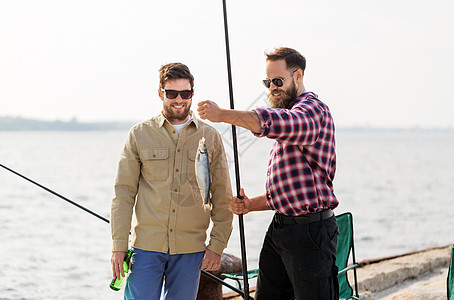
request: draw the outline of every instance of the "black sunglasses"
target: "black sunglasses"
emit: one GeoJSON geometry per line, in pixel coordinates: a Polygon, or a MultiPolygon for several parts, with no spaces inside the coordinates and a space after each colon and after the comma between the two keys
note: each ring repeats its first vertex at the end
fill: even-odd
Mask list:
{"type": "Polygon", "coordinates": [[[288,78],[289,77],[295,73],[298,69],[296,69],[289,74],[289,75],[284,78],[277,77],[272,79],[264,79],[263,82],[264,86],[269,89],[271,85],[271,81],[275,86],[280,87],[282,87],[284,83],[284,80],[288,78]]]}
{"type": "Polygon", "coordinates": [[[179,90],[161,89],[162,92],[165,92],[167,98],[170,99],[174,99],[178,97],[178,93],[180,95],[182,99],[191,99],[193,94],[193,90],[179,90]]]}

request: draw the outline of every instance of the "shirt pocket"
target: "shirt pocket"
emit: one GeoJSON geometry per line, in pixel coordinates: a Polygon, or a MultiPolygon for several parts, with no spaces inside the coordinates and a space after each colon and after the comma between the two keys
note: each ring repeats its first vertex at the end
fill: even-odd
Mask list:
{"type": "Polygon", "coordinates": [[[188,150],[188,156],[186,173],[187,175],[187,179],[189,183],[193,189],[198,189],[198,186],[195,171],[195,159],[197,154],[197,150],[188,150]]]}
{"type": "MultiPolygon", "coordinates": [[[[199,150],[188,150],[188,156],[187,175],[188,173],[187,178],[190,183],[193,182],[197,185],[197,181],[195,171],[195,161],[198,151],[199,150]]],[[[213,156],[213,152],[210,150],[208,150],[208,160],[210,168],[211,170],[211,160],[213,156]]],[[[211,177],[211,173],[210,171],[210,175],[211,177]]]]}
{"type": "Polygon", "coordinates": [[[142,172],[146,178],[152,181],[163,181],[167,179],[169,175],[169,149],[163,148],[156,148],[154,149],[146,149],[140,151],[140,157],[142,164],[142,172]]]}

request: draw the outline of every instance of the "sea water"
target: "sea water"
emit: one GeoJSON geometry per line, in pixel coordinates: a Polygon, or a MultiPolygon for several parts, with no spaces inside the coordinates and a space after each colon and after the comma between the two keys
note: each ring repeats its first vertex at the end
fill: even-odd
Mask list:
{"type": "MultiPolygon", "coordinates": [[[[334,213],[353,212],[357,260],[372,259],[437,246],[443,246],[454,242],[454,131],[433,130],[336,130],[338,163],[334,190],[340,202],[334,213]]],[[[108,287],[112,277],[110,262],[110,225],[0,167],[0,299],[122,299],[122,292],[114,292],[108,287]]],[[[37,132],[0,132],[0,163],[7,166],[108,219],[117,164],[127,131],[61,132],[37,132]]],[[[239,131],[238,140],[241,185],[249,196],[263,194],[268,156],[272,141],[253,137],[249,132],[239,131]]],[[[244,216],[248,268],[256,268],[263,238],[273,213],[269,212],[252,212],[244,216]]],[[[230,128],[219,127],[228,156],[234,192],[235,186],[230,128]]],[[[240,257],[238,221],[235,217],[233,232],[226,252],[240,257]]]]}

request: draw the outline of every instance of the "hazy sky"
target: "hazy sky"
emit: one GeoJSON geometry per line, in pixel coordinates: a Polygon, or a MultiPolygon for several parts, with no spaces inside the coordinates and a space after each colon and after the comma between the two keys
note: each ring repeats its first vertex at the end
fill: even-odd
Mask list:
{"type": "MultiPolygon", "coordinates": [[[[165,63],[179,61],[188,65],[195,77],[195,102],[210,98],[226,108],[229,104],[222,7],[222,0],[174,1],[57,1],[41,0],[37,1],[0,1],[0,116],[20,116],[48,120],[68,120],[75,116],[81,121],[140,121],[158,113],[163,105],[157,96],[159,67],[165,63]]],[[[281,46],[293,47],[307,57],[305,85],[330,106],[337,126],[371,126],[390,127],[397,126],[454,127],[454,0],[416,1],[382,0],[280,1],[227,0],[235,107],[246,109],[265,91],[261,83],[264,76],[264,51],[281,46]]]]}

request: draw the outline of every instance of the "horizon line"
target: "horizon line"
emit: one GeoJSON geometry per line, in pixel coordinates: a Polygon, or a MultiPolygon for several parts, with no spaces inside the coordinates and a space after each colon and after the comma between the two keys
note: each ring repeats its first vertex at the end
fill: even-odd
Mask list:
{"type": "MultiPolygon", "coordinates": [[[[11,119],[19,121],[28,121],[51,124],[55,123],[66,124],[91,125],[102,124],[115,123],[124,125],[129,124],[133,125],[141,122],[145,120],[111,120],[89,121],[79,121],[77,117],[74,117],[69,120],[55,119],[41,119],[24,117],[20,116],[16,116],[0,115],[0,120],[5,119],[11,119]]],[[[388,126],[368,124],[352,124],[350,125],[336,125],[336,129],[344,130],[349,129],[355,129],[360,130],[360,129],[383,130],[414,130],[418,129],[425,130],[454,130],[454,125],[447,125],[443,126],[437,125],[423,125],[419,124],[405,125],[392,125],[388,126]]],[[[230,126],[230,124],[224,123],[214,123],[206,120],[202,120],[215,127],[221,127],[230,126]]]]}

